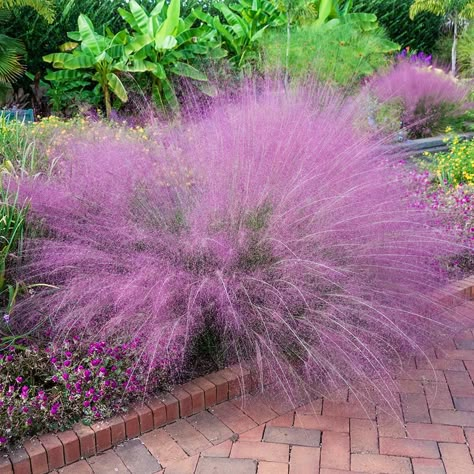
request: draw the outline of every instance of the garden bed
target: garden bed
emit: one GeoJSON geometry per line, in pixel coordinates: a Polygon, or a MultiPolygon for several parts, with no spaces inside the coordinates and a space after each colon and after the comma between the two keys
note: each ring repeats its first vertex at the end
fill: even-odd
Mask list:
{"type": "MultiPolygon", "coordinates": [[[[73,463],[82,458],[88,458],[130,439],[183,418],[196,414],[222,402],[236,398],[244,394],[252,392],[255,387],[253,372],[239,366],[233,366],[175,387],[172,391],[164,393],[142,403],[135,404],[126,414],[89,425],[77,424],[70,430],[54,434],[48,434],[26,441],[23,447],[9,454],[4,454],[0,461],[0,474],[26,473],[43,474],[73,463]]],[[[456,306],[466,299],[470,300],[474,299],[474,275],[460,281],[451,283],[440,293],[439,298],[445,304],[456,306]]]]}
{"type": "Polygon", "coordinates": [[[233,366],[199,378],[176,387],[171,391],[157,396],[142,403],[135,404],[127,413],[108,420],[95,423],[89,426],[79,423],[74,425],[73,429],[55,434],[46,434],[26,441],[23,447],[9,454],[4,454],[0,461],[0,474],[17,473],[26,473],[39,474],[71,464],[82,458],[86,458],[108,449],[122,442],[185,417],[198,413],[217,404],[237,397],[252,390],[252,377],[249,371],[238,366],[233,366]]]}

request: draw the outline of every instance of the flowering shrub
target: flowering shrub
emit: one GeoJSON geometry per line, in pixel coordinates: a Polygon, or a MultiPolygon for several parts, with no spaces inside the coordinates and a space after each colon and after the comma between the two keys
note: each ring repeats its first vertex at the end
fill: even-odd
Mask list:
{"type": "MultiPolygon", "coordinates": [[[[150,368],[170,366],[174,377],[189,373],[190,353],[205,333],[213,333],[227,363],[248,360],[257,367],[265,380],[276,379],[290,395],[297,386],[319,391],[361,380],[369,384],[387,377],[402,352],[416,351],[447,330],[448,315],[440,315],[440,308],[427,298],[445,277],[435,259],[452,250],[441,233],[430,226],[425,212],[409,209],[405,186],[385,159],[381,144],[355,132],[352,125],[359,105],[345,102],[327,92],[287,94],[262,87],[257,94],[249,93],[221,104],[200,120],[176,126],[153,143],[109,138],[70,141],[67,151],[71,159],[60,163],[55,177],[21,181],[20,194],[31,199],[32,216],[44,227],[43,238],[28,242],[22,274],[27,281],[39,280],[59,286],[59,290],[40,291],[17,305],[14,323],[32,325],[38,312],[50,314],[56,339],[63,340],[72,329],[86,340],[114,341],[126,334],[139,341],[132,352],[150,368]]],[[[375,391],[385,392],[389,386],[382,382],[375,384],[375,391]]]]}
{"type": "Polygon", "coordinates": [[[460,184],[474,185],[474,139],[468,140],[461,140],[459,136],[454,136],[446,140],[449,146],[449,151],[445,153],[439,153],[435,155],[425,154],[425,156],[432,159],[433,163],[432,167],[434,172],[442,184],[449,184],[455,187],[460,184]]]}
{"type": "Polygon", "coordinates": [[[403,109],[401,116],[402,125],[406,127],[411,138],[417,138],[430,136],[444,130],[450,120],[462,113],[463,109],[463,103],[467,95],[467,90],[454,79],[443,71],[421,65],[417,62],[401,61],[396,64],[386,73],[377,77],[370,82],[369,87],[372,92],[381,103],[392,102],[399,103],[403,109]]]}
{"type": "Polygon", "coordinates": [[[145,392],[164,387],[166,373],[156,371],[150,375],[133,357],[136,342],[111,346],[102,341],[90,344],[86,350],[80,345],[78,339],[68,339],[60,345],[50,345],[45,348],[30,344],[20,347],[12,347],[0,355],[0,446],[13,442],[32,434],[64,428],[80,420],[86,423],[123,411],[131,399],[144,396],[145,392]]]}

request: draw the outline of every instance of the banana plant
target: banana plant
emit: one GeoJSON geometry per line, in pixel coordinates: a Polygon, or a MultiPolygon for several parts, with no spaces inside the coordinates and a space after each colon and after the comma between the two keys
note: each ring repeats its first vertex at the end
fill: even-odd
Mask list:
{"type": "Polygon", "coordinates": [[[124,64],[125,46],[127,42],[127,34],[125,30],[113,35],[103,36],[96,32],[92,23],[88,17],[81,14],[78,19],[78,31],[68,33],[68,37],[74,41],[66,43],[59,49],[63,51],[44,56],[44,61],[52,64],[58,71],[49,72],[44,78],[51,81],[61,81],[78,80],[96,82],[103,95],[107,118],[111,113],[111,94],[115,95],[121,102],[125,102],[129,99],[126,90],[119,76],[121,72],[125,71],[124,64]]]}
{"type": "Polygon", "coordinates": [[[124,50],[124,60],[121,66],[126,71],[148,73],[152,80],[152,94],[157,105],[174,109],[178,108],[178,102],[173,84],[173,78],[185,77],[195,81],[197,86],[206,93],[211,93],[207,76],[200,70],[193,65],[199,57],[217,59],[224,57],[227,53],[221,48],[215,31],[207,26],[195,27],[196,19],[192,14],[184,19],[180,17],[180,0],[173,0],[167,5],[164,0],[160,1],[149,13],[135,0],[130,0],[127,10],[119,7],[118,12],[131,28],[124,50]]]}
{"type": "Polygon", "coordinates": [[[280,10],[275,4],[267,0],[239,0],[239,2],[228,5],[221,3],[215,3],[214,7],[219,10],[225,20],[224,25],[218,16],[214,17],[204,12],[200,9],[193,10],[193,15],[204,23],[214,28],[221,36],[226,48],[229,53],[229,57],[234,64],[239,69],[243,67],[245,62],[256,59],[258,48],[258,42],[268,28],[273,28],[285,25],[287,20],[285,13],[280,10]]]}
{"type": "Polygon", "coordinates": [[[318,12],[318,16],[316,22],[315,20],[315,25],[320,26],[329,20],[334,19],[339,19],[349,14],[353,4],[353,0],[346,0],[344,3],[340,0],[320,0],[316,2],[316,7],[318,12]]]}

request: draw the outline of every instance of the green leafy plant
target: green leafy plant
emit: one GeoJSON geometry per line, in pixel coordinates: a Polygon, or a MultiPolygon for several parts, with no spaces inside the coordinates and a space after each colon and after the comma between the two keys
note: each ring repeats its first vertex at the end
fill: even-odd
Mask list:
{"type": "Polygon", "coordinates": [[[14,257],[15,252],[21,250],[25,226],[25,220],[28,208],[25,206],[18,206],[18,196],[1,187],[0,190],[0,293],[6,289],[7,283],[6,271],[8,259],[14,257]]]}
{"type": "Polygon", "coordinates": [[[69,33],[69,37],[74,41],[61,46],[64,51],[69,50],[73,52],[61,52],[48,55],[42,58],[60,71],[50,72],[45,78],[51,81],[64,81],[68,80],[91,81],[96,82],[103,95],[107,118],[111,113],[111,96],[112,92],[121,102],[126,102],[128,98],[125,88],[119,77],[120,72],[124,72],[124,49],[127,39],[126,31],[122,31],[115,35],[110,34],[105,36],[96,32],[92,23],[88,17],[81,14],[78,19],[78,31],[69,33]]]}
{"type": "Polygon", "coordinates": [[[433,155],[425,152],[425,157],[430,158],[430,164],[428,168],[438,179],[441,185],[450,185],[457,186],[461,184],[470,186],[474,185],[474,139],[468,140],[462,140],[459,136],[455,135],[446,140],[449,148],[447,152],[440,153],[433,155]]]}
{"type": "Polygon", "coordinates": [[[191,15],[186,18],[180,18],[180,0],[172,0],[167,7],[163,1],[158,3],[149,14],[136,0],[131,0],[128,5],[128,10],[119,7],[119,13],[131,28],[132,32],[127,37],[121,68],[131,73],[147,73],[151,78],[151,86],[152,94],[157,105],[164,107],[168,106],[175,110],[178,106],[178,101],[172,79],[184,77],[195,81],[199,88],[207,93],[211,93],[211,89],[207,85],[207,76],[193,65],[198,59],[204,57],[218,59],[226,55],[216,38],[216,33],[212,28],[205,26],[195,27],[196,17],[191,15]]]}
{"type": "Polygon", "coordinates": [[[54,3],[50,0],[0,0],[0,10],[10,10],[19,8],[24,7],[29,7],[33,9],[40,15],[45,18],[48,22],[52,23],[54,16],[54,3]]]}
{"type": "Polygon", "coordinates": [[[93,105],[99,105],[101,97],[97,90],[89,90],[90,81],[84,79],[70,80],[67,79],[62,81],[58,80],[53,81],[47,88],[46,95],[48,98],[52,111],[57,114],[62,114],[66,116],[71,116],[77,113],[78,109],[82,104],[93,105]]]}
{"type": "MultiPolygon", "coordinates": [[[[20,76],[25,71],[21,61],[26,52],[22,42],[3,33],[0,36],[0,84],[7,84],[12,82],[20,76]]],[[[50,0],[0,0],[0,23],[2,26],[10,19],[10,11],[22,7],[31,7],[48,22],[51,23],[54,16],[54,8],[50,0]]]]}
{"type": "MultiPolygon", "coordinates": [[[[398,50],[400,46],[388,39],[383,29],[378,26],[376,16],[363,14],[355,16],[355,21],[349,13],[346,18],[331,20],[321,26],[310,25],[295,29],[292,33],[288,57],[288,66],[289,74],[292,79],[305,78],[309,75],[313,75],[319,80],[349,87],[358,83],[361,78],[369,76],[387,63],[387,54],[398,50]]],[[[282,32],[277,32],[267,38],[264,45],[265,51],[265,61],[267,70],[274,71],[280,69],[285,63],[285,48],[284,44],[287,40],[286,34],[282,32]]]]}
{"type": "Polygon", "coordinates": [[[21,62],[21,59],[26,52],[24,46],[21,41],[4,34],[0,34],[0,85],[10,83],[19,77],[20,77],[24,70],[24,67],[21,62]]]}
{"type": "Polygon", "coordinates": [[[435,15],[444,17],[453,24],[453,37],[451,57],[451,71],[453,75],[456,73],[457,53],[457,47],[460,23],[462,19],[468,20],[474,18],[474,0],[414,0],[414,1],[410,8],[410,18],[413,19],[421,12],[429,12],[435,15]]]}
{"type": "MultiPolygon", "coordinates": [[[[77,29],[77,19],[81,13],[86,15],[96,27],[99,33],[104,34],[107,28],[118,31],[124,28],[123,20],[116,12],[117,8],[125,3],[124,0],[50,0],[55,9],[54,22],[50,23],[33,9],[29,8],[19,8],[11,11],[9,20],[0,29],[6,34],[21,39],[27,54],[21,59],[27,71],[31,72],[34,77],[43,77],[47,72],[47,64],[42,59],[45,55],[57,52],[59,45],[68,41],[67,33],[77,29]]],[[[30,89],[31,80],[23,75],[17,83],[25,90],[30,89]]]]}
{"type": "Polygon", "coordinates": [[[219,11],[225,20],[223,24],[218,16],[212,16],[199,9],[193,10],[194,15],[203,22],[215,28],[220,35],[229,54],[229,58],[238,69],[243,68],[245,64],[254,64],[259,57],[259,42],[267,29],[284,26],[287,20],[285,13],[269,0],[239,0],[239,2],[228,5],[221,3],[217,3],[213,6],[219,11]]]}

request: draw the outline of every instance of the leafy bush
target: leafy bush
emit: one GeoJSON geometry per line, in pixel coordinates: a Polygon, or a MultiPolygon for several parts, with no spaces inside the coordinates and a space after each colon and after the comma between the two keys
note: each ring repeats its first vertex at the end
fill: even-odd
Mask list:
{"type": "MultiPolygon", "coordinates": [[[[219,338],[215,345],[226,348],[225,362],[251,361],[266,380],[275,379],[290,393],[295,392],[295,379],[316,390],[351,384],[355,378],[372,385],[376,379],[385,377],[404,351],[418,350],[446,330],[448,318],[428,297],[444,279],[435,259],[451,249],[443,235],[429,226],[424,213],[408,208],[406,187],[383,158],[385,149],[356,133],[352,126],[359,104],[344,104],[326,91],[289,95],[260,86],[258,95],[250,93],[217,107],[197,123],[190,122],[161,133],[155,143],[113,139],[105,134],[101,140],[82,138],[70,142],[67,153],[71,158],[60,163],[56,177],[22,180],[21,195],[32,200],[32,215],[45,229],[44,238],[29,241],[21,274],[28,282],[37,280],[59,286],[59,290],[40,291],[18,304],[14,320],[15,325],[33,324],[39,311],[49,315],[57,341],[75,329],[85,340],[116,340],[126,334],[140,342],[135,349],[138,358],[145,356],[151,370],[163,360],[173,360],[178,377],[189,374],[189,354],[206,331],[219,338]]],[[[377,382],[374,390],[385,392],[388,386],[377,382]]]]}
{"type": "Polygon", "coordinates": [[[450,185],[457,186],[461,184],[474,185],[474,139],[468,140],[461,140],[459,136],[454,136],[447,140],[449,147],[449,151],[432,155],[426,152],[425,157],[432,160],[429,167],[442,185],[450,185]]]}
{"type": "Polygon", "coordinates": [[[286,15],[278,8],[277,4],[267,0],[240,0],[236,3],[232,3],[228,5],[224,2],[215,2],[213,6],[224,17],[225,21],[223,24],[218,16],[211,16],[200,9],[192,10],[195,17],[216,30],[219,34],[228,52],[233,65],[239,69],[247,69],[258,66],[260,62],[260,48],[259,41],[267,30],[283,26],[286,22],[286,15]]]}
{"type": "Polygon", "coordinates": [[[152,376],[137,363],[134,354],[135,342],[116,345],[108,345],[104,342],[91,343],[85,350],[77,338],[65,339],[62,344],[39,347],[29,343],[18,348],[13,346],[0,354],[0,447],[20,440],[26,436],[52,430],[64,429],[81,420],[87,424],[99,419],[124,411],[129,401],[144,396],[145,392],[155,390],[162,387],[166,379],[167,370],[164,363],[162,372],[155,371],[152,376]]]}
{"type": "MultiPolygon", "coordinates": [[[[397,50],[399,46],[388,40],[383,30],[377,26],[376,17],[371,17],[372,21],[363,24],[333,20],[321,26],[306,26],[292,31],[290,38],[290,44],[288,62],[289,76],[294,79],[305,78],[312,76],[325,83],[329,82],[337,85],[349,87],[358,84],[362,78],[369,76],[377,70],[388,63],[386,54],[397,50]]],[[[281,31],[268,36],[264,44],[266,66],[267,70],[278,71],[286,66],[286,50],[287,38],[286,33],[281,31]]]]}
{"type": "Polygon", "coordinates": [[[398,102],[403,110],[401,118],[403,126],[407,128],[410,138],[417,138],[431,136],[443,131],[448,126],[450,121],[462,113],[468,90],[444,71],[421,66],[416,63],[401,61],[396,64],[387,72],[376,77],[370,82],[369,87],[379,101],[383,103],[390,102],[398,102]]]}
{"type": "Polygon", "coordinates": [[[412,48],[432,53],[436,43],[441,33],[442,19],[434,15],[427,13],[423,13],[415,17],[414,21],[409,21],[409,9],[414,0],[359,0],[354,3],[353,8],[354,12],[369,12],[376,15],[380,23],[387,31],[390,38],[404,47],[408,46],[412,48]]]}

